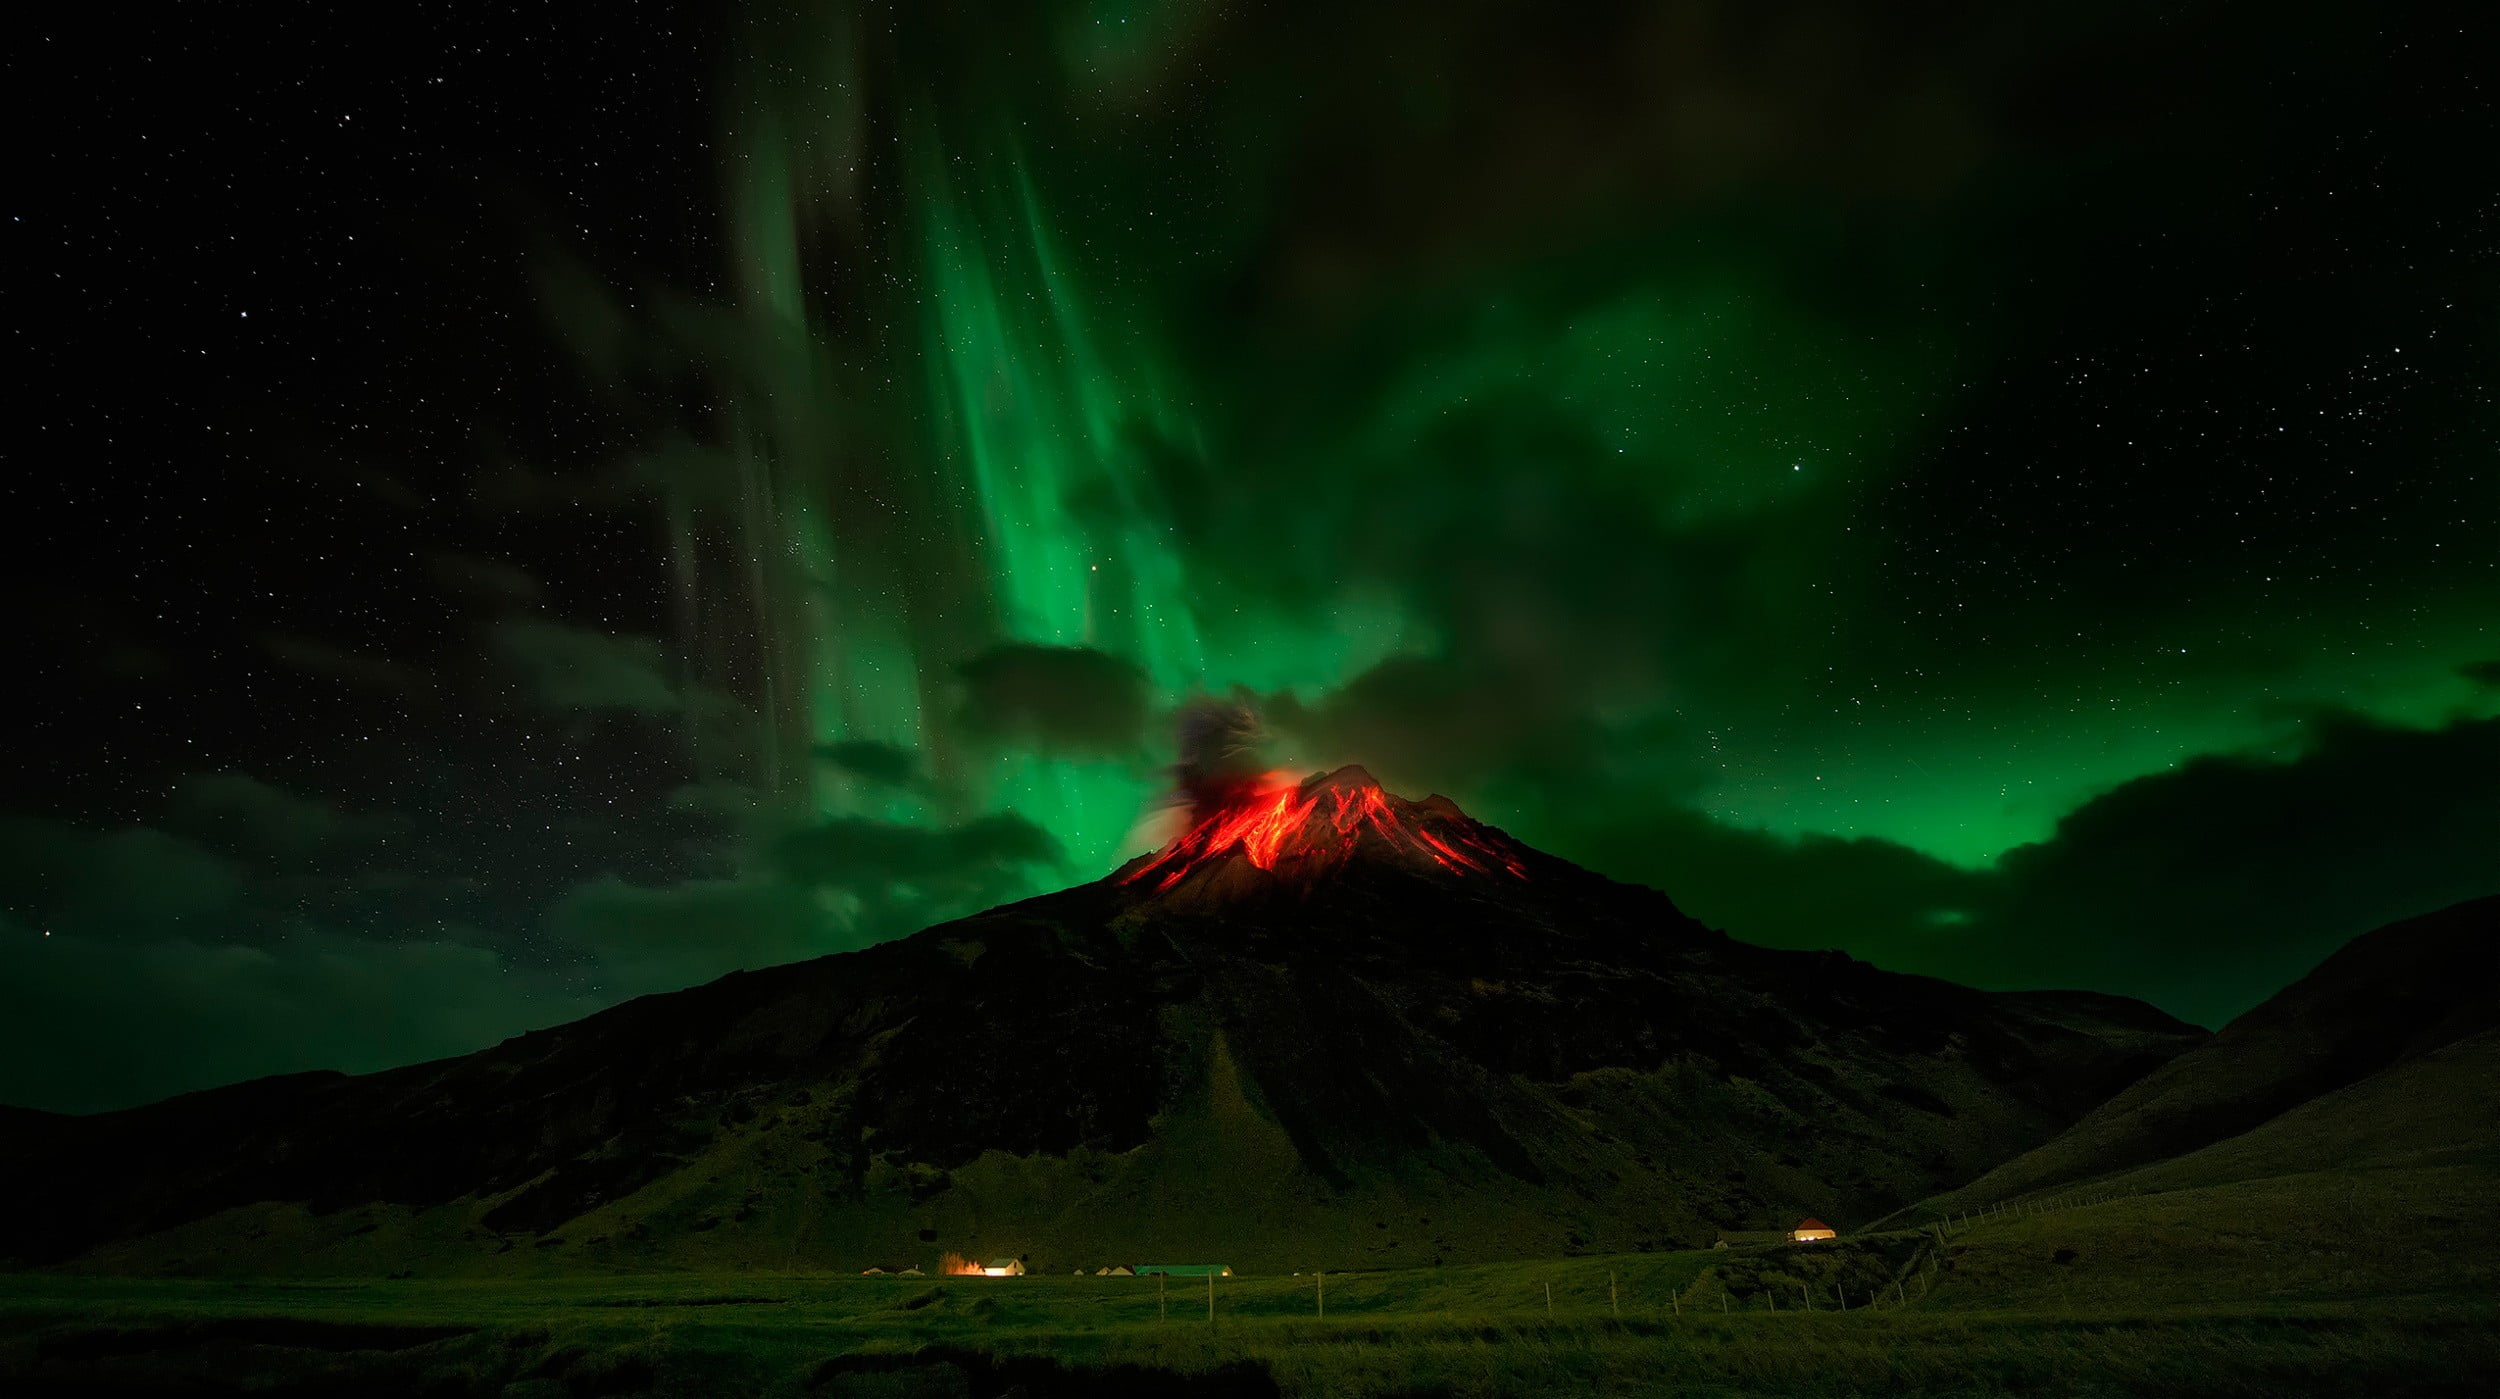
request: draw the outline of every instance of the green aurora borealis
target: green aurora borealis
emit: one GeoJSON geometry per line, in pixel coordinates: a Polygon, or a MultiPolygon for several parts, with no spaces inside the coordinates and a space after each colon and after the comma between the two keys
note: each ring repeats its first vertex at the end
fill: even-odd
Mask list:
{"type": "MultiPolygon", "coordinates": [[[[1081,873],[1104,865],[1157,781],[1127,755],[966,752],[943,711],[952,668],[986,638],[1101,650],[1139,665],[1156,704],[1233,686],[1314,699],[1405,659],[1561,689],[1520,715],[1558,732],[1453,736],[1447,761],[1367,758],[1409,782],[1462,784],[1493,819],[1534,820],[1539,792],[1504,799],[1505,759],[1586,744],[1726,821],[1780,833],[1878,837],[1966,866],[2043,837],[2083,798],[2205,752],[2295,752],[2301,711],[2327,707],[2417,727],[2492,707],[2462,668],[2489,654],[2491,565],[2467,496],[2401,576],[2277,539],[2280,578],[2252,558],[2201,569],[2165,546],[2197,533],[2138,501],[2116,505],[2146,537],[2071,564],[2031,539],[1896,517],[1884,504],[1963,431],[1997,328],[1881,303],[1896,287],[1829,295],[1817,258],[1871,259],[1763,224],[1746,190],[1415,288],[1372,291],[1361,316],[1326,301],[1295,311],[1333,324],[1336,343],[1271,345],[1288,313],[1249,312],[1251,343],[1185,321],[1235,218],[1220,172],[1261,160],[1215,122],[1163,132],[1152,64],[1156,41],[1097,49],[1090,35],[1143,17],[1087,9],[1057,29],[1060,71],[1017,80],[929,71],[902,38],[873,58],[840,26],[750,32],[754,50],[809,55],[745,94],[728,134],[742,296],[734,464],[703,460],[693,498],[732,476],[776,653],[770,686],[806,718],[791,742],[873,741],[928,752],[973,807],[1012,807],[1058,835],[1081,873]],[[875,98],[877,63],[981,94],[875,98]],[[2463,583],[2394,626],[2369,594],[2440,592],[2463,583]],[[1672,557],[1699,552],[1728,576],[1694,598],[1672,557]],[[1051,161],[1026,157],[1034,109],[1059,120],[1051,161]],[[809,278],[877,286],[829,314],[809,278]]],[[[2152,473],[2104,423],[2052,427],[2102,438],[2005,464],[2016,476],[2152,473]]],[[[2236,443],[2210,430],[2208,506],[2227,516],[2275,508],[2228,457],[2270,452],[2263,431],[2236,443]]],[[[821,765],[809,791],[824,812],[927,813],[821,765]]],[[[2361,380],[2401,376],[2403,345],[2352,344],[2338,368],[2361,380]]],[[[1911,209],[1882,234],[1968,237],[1950,204],[1911,209]]],[[[1320,763],[1359,757],[1346,742],[1287,730],[1320,763]]],[[[1891,261],[1942,274],[1943,253],[1902,251],[1891,261]]],[[[2490,443],[2452,433],[2459,472],[2490,443]]]]}
{"type": "Polygon", "coordinates": [[[236,647],[297,683],[367,694],[293,733],[149,759],[136,790],[196,792],[200,773],[247,773],[336,813],[399,812],[392,855],[325,842],[325,878],[502,885],[445,913],[341,922],[179,811],[21,802],[50,873],[11,884],[8,930],[29,975],[35,929],[105,951],[49,998],[91,1010],[130,947],[305,947],[310,937],[491,959],[497,1009],[376,1039],[333,1027],[172,1075],[137,1057],[86,1086],[21,1075],[0,1096],[81,1107],[247,1070],[389,1062],[724,970],[839,949],[1108,870],[1166,784],[1171,709],[1195,694],[1256,694],[1284,764],[1364,763],[1399,792],[1441,791],[1526,841],[1673,896],[1738,935],[1995,985],[2087,984],[2223,1020],[2375,922],[2500,887],[2500,308],[2490,154],[2437,42],[2398,43],[2363,16],[2256,27],[2234,7],[2063,6],[1905,18],[1876,7],[1246,8],[1213,3],[749,7],[624,86],[637,100],[539,115],[585,144],[639,119],[701,174],[559,177],[474,324],[541,313],[501,354],[561,366],[490,393],[418,377],[442,442],[361,451],[464,522],[413,513],[467,580],[423,585],[453,620],[391,627],[235,620],[236,647]],[[81,862],[132,829],[190,842],[238,871],[176,915],[94,912],[81,862]],[[355,732],[407,747],[387,781],[313,751],[355,732]],[[688,203],[695,232],[661,246],[625,229],[688,203]],[[515,817],[463,835],[483,791],[515,817]]]}

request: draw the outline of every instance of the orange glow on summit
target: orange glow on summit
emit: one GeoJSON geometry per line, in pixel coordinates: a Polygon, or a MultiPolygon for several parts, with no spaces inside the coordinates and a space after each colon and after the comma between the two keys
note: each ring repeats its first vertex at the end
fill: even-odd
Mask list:
{"type": "Polygon", "coordinates": [[[1342,863],[1369,837],[1384,844],[1388,852],[1424,859],[1453,874],[1482,875],[1500,872],[1525,879],[1526,868],[1512,852],[1441,797],[1415,804],[1388,795],[1359,767],[1350,767],[1297,782],[1291,773],[1269,772],[1155,855],[1120,877],[1127,885],[1150,881],[1155,891],[1170,889],[1191,873],[1237,850],[1255,867],[1272,872],[1309,870],[1342,863]]]}

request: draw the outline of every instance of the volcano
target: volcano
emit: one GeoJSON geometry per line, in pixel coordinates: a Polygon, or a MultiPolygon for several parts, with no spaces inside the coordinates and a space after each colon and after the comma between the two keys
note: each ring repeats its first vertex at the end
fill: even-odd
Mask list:
{"type": "Polygon", "coordinates": [[[1217,805],[1172,844],[1095,881],[855,951],[645,998],[467,1056],[364,1076],[308,1074],[232,1086],[100,1117],[30,1119],[0,1147],[0,1183],[43,1208],[0,1237],[7,1261],[169,1272],[455,1272],[564,1267],[859,1267],[906,1258],[1013,1256],[1045,1272],[1150,1257],[1217,1257],[1248,1269],[1347,1268],[1704,1245],[1716,1230],[1859,1221],[1962,1182],[2046,1140],[2204,1036],[2142,1003],[2092,993],[1992,993],[1880,970],[1838,953],[1755,948],[1698,924],[1659,891],[1618,883],[1523,845],[1438,797],[1408,802],[1347,767],[1300,782],[1270,778],[1217,805]]]}
{"type": "Polygon", "coordinates": [[[1218,888],[1237,888],[1243,878],[1234,872],[1244,864],[1284,880],[1306,885],[1348,865],[1397,865],[1422,874],[1484,875],[1499,871],[1519,880],[1527,877],[1522,848],[1468,818],[1447,798],[1435,796],[1417,804],[1386,793],[1362,766],[1351,766],[1296,782],[1274,773],[1201,818],[1171,846],[1127,865],[1115,876],[1122,885],[1142,884],[1157,894],[1167,893],[1196,876],[1208,876],[1218,888]]]}

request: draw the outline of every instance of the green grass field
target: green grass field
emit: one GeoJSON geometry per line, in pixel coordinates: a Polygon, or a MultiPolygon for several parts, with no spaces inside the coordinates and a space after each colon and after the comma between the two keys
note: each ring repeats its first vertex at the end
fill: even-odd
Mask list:
{"type": "Polygon", "coordinates": [[[90,1270],[0,1276],[0,1395],[357,1396],[882,1396],[889,1399],[1136,1395],[1469,1396],[1573,1394],[1751,1396],[2487,1396],[2500,1390],[2500,1259],[2477,1230],[2500,1186],[2500,1158],[2480,1131],[2431,1130],[2416,1107],[2456,1100],[2453,1082],[2426,1096],[2406,1085],[2482,1064],[2440,1059],[2360,1097],[2189,1156],[2063,1192],[2068,1208],[2015,1207],[1938,1235],[1934,1225],[1761,1250],[1654,1253],[1331,1274],[1322,1318],[1316,1276],[1247,1275],[1216,1282],[1212,1323],[1203,1281],[1081,1276],[876,1278],[776,1268],[559,1272],[535,1249],[502,1256],[511,1273],[390,1279],[115,1276],[90,1270]],[[2317,1171],[2317,1160],[2371,1163],[2317,1171]]]}
{"type": "Polygon", "coordinates": [[[0,1278],[0,1392],[34,1394],[637,1396],[642,1395],[936,1396],[1181,1394],[1334,1396],[1513,1395],[2487,1395],[2500,1368],[2500,1326],[2488,1269],[2319,1267],[2271,1291],[2243,1254],[2194,1253],[2213,1268],[2152,1270],[2169,1280],[2129,1293],[2123,1274],[2147,1275],[2143,1258],[2100,1251],[2109,1235],[2156,1230],[2169,1247],[2191,1248],[2228,1202],[2156,1196],[1976,1226],[1939,1246],[1912,1233],[1755,1253],[1657,1254],[1332,1275],[1322,1319],[1315,1277],[1240,1277],[1217,1282],[1212,1325],[1203,1282],[1141,1278],[863,1278],[757,1272],[551,1278],[250,1282],[31,1274],[0,1278]]]}

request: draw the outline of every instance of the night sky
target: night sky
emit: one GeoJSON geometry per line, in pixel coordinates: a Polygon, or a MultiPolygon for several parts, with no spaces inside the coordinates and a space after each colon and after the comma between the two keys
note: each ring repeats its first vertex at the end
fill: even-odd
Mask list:
{"type": "Polygon", "coordinates": [[[25,20],[0,69],[33,103],[9,196],[6,459],[15,736],[0,793],[0,1102],[89,1111],[275,1071],[380,1067],[475,1048],[636,995],[866,943],[1109,870],[1168,781],[1173,709],[1197,694],[1255,697],[1278,764],[1362,762],[1401,793],[1444,792],[1525,841],[1672,896],[1735,935],[1998,987],[2092,986],[2218,1025],[2375,924],[2500,888],[2500,133],[2485,21],[2431,7],[2182,3],[920,4],[151,7],[25,20]]]}

